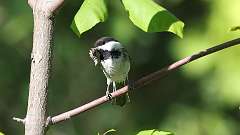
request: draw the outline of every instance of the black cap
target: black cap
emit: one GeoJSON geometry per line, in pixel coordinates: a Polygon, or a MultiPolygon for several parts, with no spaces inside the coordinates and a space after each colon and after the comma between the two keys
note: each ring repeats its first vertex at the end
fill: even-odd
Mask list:
{"type": "Polygon", "coordinates": [[[96,41],[94,45],[96,47],[101,46],[108,42],[113,41],[119,42],[117,40],[111,37],[102,37],[96,41]]]}

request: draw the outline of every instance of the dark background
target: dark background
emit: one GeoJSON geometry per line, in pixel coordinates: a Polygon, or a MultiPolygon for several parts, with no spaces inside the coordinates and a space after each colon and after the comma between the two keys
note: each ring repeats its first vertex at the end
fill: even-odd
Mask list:
{"type": "MultiPolygon", "coordinates": [[[[198,51],[234,38],[239,37],[239,31],[233,32],[228,31],[233,26],[240,25],[240,0],[234,0],[230,2],[224,0],[157,0],[161,5],[165,7],[185,23],[184,39],[181,39],[170,33],[145,33],[131,23],[120,1],[109,1],[109,17],[107,21],[98,25],[78,38],[70,28],[71,21],[82,3],[80,0],[66,1],[56,18],[54,55],[52,73],[50,82],[48,106],[50,115],[55,115],[76,107],[103,95],[106,88],[106,80],[101,70],[95,67],[88,55],[88,51],[99,37],[106,36],[112,36],[119,40],[125,45],[131,56],[132,60],[130,79],[136,79],[161,68],[179,59],[198,51]]],[[[177,135],[240,135],[240,112],[238,108],[240,104],[240,62],[240,47],[233,47],[188,64],[165,78],[154,82],[142,88],[131,94],[131,103],[122,108],[109,104],[105,104],[63,123],[52,126],[49,131],[48,135],[95,135],[99,132],[101,134],[110,129],[117,129],[116,135],[133,135],[142,130],[149,129],[156,129],[174,132],[177,135]]],[[[30,57],[32,45],[32,34],[33,22],[31,9],[27,6],[27,1],[11,0],[1,1],[0,8],[0,131],[8,135],[24,134],[24,127],[11,119],[14,116],[24,118],[26,113],[30,68],[30,57]]]]}

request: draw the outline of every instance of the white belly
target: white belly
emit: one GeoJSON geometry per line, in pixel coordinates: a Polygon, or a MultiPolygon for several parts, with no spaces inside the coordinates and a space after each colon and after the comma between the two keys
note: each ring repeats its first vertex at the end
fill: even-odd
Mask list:
{"type": "Polygon", "coordinates": [[[101,63],[103,67],[104,68],[106,73],[104,73],[106,77],[112,80],[112,81],[121,82],[125,81],[128,75],[129,69],[130,71],[130,65],[129,60],[124,60],[124,61],[121,59],[108,59],[101,62],[101,63]]]}

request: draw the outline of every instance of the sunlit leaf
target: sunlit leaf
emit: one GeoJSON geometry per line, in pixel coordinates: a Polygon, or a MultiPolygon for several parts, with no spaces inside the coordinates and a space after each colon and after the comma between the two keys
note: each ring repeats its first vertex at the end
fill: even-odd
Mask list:
{"type": "Polygon", "coordinates": [[[153,1],[151,0],[136,0],[138,1],[130,0],[122,0],[123,4],[125,8],[129,13],[129,17],[132,22],[138,27],[144,31],[147,32],[157,32],[168,31],[173,33],[177,35],[182,38],[183,36],[183,31],[184,23],[177,18],[172,14],[164,8],[153,1]]]}
{"type": "Polygon", "coordinates": [[[104,22],[106,20],[108,13],[107,14],[106,0],[85,0],[79,10],[75,16],[73,21],[71,27],[75,33],[79,36],[83,33],[87,31],[93,27],[98,23],[100,22],[104,22]]]}
{"type": "Polygon", "coordinates": [[[138,133],[137,135],[172,135],[174,134],[170,132],[160,131],[154,129],[152,130],[145,130],[138,133]]]}
{"type": "Polygon", "coordinates": [[[4,135],[1,131],[0,134],[0,135],[4,135]]]}

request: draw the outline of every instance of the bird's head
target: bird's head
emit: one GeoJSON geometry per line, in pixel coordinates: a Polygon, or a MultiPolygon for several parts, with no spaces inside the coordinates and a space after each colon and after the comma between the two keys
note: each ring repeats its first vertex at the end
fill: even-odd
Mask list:
{"type": "Polygon", "coordinates": [[[123,48],[123,47],[118,40],[115,39],[111,37],[103,37],[99,39],[95,42],[94,47],[95,45],[95,49],[96,48],[100,50],[100,49],[105,51],[109,51],[118,50],[122,48],[123,48]]]}
{"type": "Polygon", "coordinates": [[[115,39],[111,37],[103,37],[99,39],[95,42],[94,46],[96,47],[90,49],[90,53],[89,51],[90,56],[93,60],[96,66],[101,60],[102,60],[110,58],[117,58],[121,55],[123,48],[123,46],[115,39]]]}

